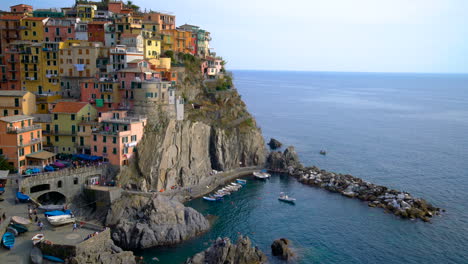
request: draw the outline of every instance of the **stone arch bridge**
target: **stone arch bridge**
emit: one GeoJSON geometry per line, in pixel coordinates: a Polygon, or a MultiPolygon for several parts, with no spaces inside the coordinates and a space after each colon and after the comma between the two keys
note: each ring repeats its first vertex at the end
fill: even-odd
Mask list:
{"type": "Polygon", "coordinates": [[[37,175],[22,179],[19,185],[19,190],[33,199],[36,200],[41,196],[48,193],[58,193],[64,196],[67,202],[75,196],[81,193],[86,185],[90,183],[90,179],[97,177],[100,179],[106,174],[107,166],[103,165],[97,166],[75,168],[71,168],[37,175]]]}

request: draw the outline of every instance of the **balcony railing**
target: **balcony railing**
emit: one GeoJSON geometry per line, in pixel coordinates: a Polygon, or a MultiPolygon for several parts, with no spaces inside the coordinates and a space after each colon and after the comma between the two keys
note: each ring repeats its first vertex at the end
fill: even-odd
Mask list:
{"type": "Polygon", "coordinates": [[[7,127],[7,133],[13,134],[17,134],[32,131],[37,129],[41,129],[41,125],[35,124],[37,125],[33,125],[25,127],[20,128],[16,127],[7,127]]]}
{"type": "Polygon", "coordinates": [[[23,147],[36,144],[41,142],[44,140],[41,138],[35,138],[28,141],[20,141],[19,146],[22,147],[23,147]]]}

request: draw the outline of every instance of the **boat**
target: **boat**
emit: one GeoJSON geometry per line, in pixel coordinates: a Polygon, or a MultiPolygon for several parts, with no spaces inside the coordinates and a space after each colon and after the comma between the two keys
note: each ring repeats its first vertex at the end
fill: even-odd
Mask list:
{"type": "Polygon", "coordinates": [[[68,215],[47,216],[46,217],[50,224],[56,226],[68,224],[75,222],[75,218],[70,214],[66,214],[68,215]]]}
{"type": "Polygon", "coordinates": [[[29,196],[24,194],[20,192],[17,192],[16,194],[16,198],[21,202],[29,202],[30,198],[29,196]]]}
{"type": "Polygon", "coordinates": [[[28,219],[18,216],[14,216],[10,219],[15,223],[23,225],[27,225],[31,224],[31,221],[28,219]]]}
{"type": "Polygon", "coordinates": [[[222,198],[211,197],[210,195],[210,197],[204,196],[203,195],[203,199],[209,201],[218,201],[222,199],[222,198]]]}
{"type": "Polygon", "coordinates": [[[13,248],[15,241],[15,235],[10,232],[6,232],[2,237],[2,244],[5,248],[9,249],[13,248]]]}
{"type": "Polygon", "coordinates": [[[47,255],[43,255],[43,258],[50,261],[59,263],[63,263],[66,262],[62,259],[54,256],[47,255]]]}
{"type": "Polygon", "coordinates": [[[14,234],[14,235],[16,238],[19,234],[17,230],[12,227],[7,227],[7,230],[6,231],[11,233],[14,234]]]}
{"type": "Polygon", "coordinates": [[[236,179],[236,182],[242,185],[246,185],[247,183],[247,181],[243,179],[236,179]]]}
{"type": "Polygon", "coordinates": [[[70,210],[65,210],[63,211],[59,210],[56,210],[52,211],[48,211],[43,214],[47,217],[48,216],[57,216],[66,215],[70,215],[72,214],[70,210]]]}
{"type": "Polygon", "coordinates": [[[0,194],[3,194],[5,192],[5,188],[4,187],[0,187],[0,194]]]}
{"type": "Polygon", "coordinates": [[[19,234],[24,233],[28,231],[28,228],[26,226],[19,224],[13,224],[9,226],[17,230],[19,234]]]}
{"type": "Polygon", "coordinates": [[[279,198],[278,196],[278,200],[285,202],[291,203],[295,203],[296,199],[295,198],[289,197],[289,196],[282,192],[281,191],[279,198]]]}
{"type": "Polygon", "coordinates": [[[42,205],[37,208],[47,211],[62,210],[64,209],[64,205],[42,205]]]}
{"type": "Polygon", "coordinates": [[[271,175],[267,173],[263,172],[254,172],[253,175],[258,179],[268,179],[271,175]]]}
{"type": "Polygon", "coordinates": [[[30,254],[30,258],[32,263],[35,264],[42,264],[43,262],[43,255],[40,249],[36,247],[33,247],[30,254]]]}
{"type": "Polygon", "coordinates": [[[326,151],[325,150],[321,150],[319,153],[322,155],[326,155],[326,151]]]}
{"type": "Polygon", "coordinates": [[[35,245],[44,240],[45,237],[44,234],[35,234],[37,235],[33,236],[31,240],[32,240],[33,244],[34,245],[35,245]]]}

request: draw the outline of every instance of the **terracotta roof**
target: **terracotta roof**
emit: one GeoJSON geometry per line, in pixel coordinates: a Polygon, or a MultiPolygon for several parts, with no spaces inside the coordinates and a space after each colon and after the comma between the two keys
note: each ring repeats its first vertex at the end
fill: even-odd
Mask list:
{"type": "Polygon", "coordinates": [[[35,21],[42,21],[47,19],[49,18],[43,17],[27,17],[22,20],[35,21]]]}
{"type": "Polygon", "coordinates": [[[52,111],[52,113],[76,113],[78,112],[89,103],[85,102],[58,102],[52,111]]]}
{"type": "Polygon", "coordinates": [[[9,15],[3,15],[5,16],[1,16],[0,19],[3,20],[19,20],[23,18],[23,16],[9,15]]]}
{"type": "Polygon", "coordinates": [[[15,5],[9,7],[11,8],[14,7],[23,6],[32,7],[32,6],[25,4],[19,4],[15,5]]]}

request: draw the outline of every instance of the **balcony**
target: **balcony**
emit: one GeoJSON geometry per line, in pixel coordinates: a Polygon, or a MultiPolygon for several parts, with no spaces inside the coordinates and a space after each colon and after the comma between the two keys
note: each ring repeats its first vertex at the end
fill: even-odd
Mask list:
{"type": "Polygon", "coordinates": [[[30,63],[37,64],[38,62],[38,60],[23,60],[25,59],[21,60],[21,63],[30,63]]]}
{"type": "Polygon", "coordinates": [[[35,130],[40,129],[41,129],[41,125],[35,124],[37,125],[33,125],[25,127],[20,128],[14,127],[7,127],[7,133],[12,134],[18,134],[35,130]]]}
{"type": "Polygon", "coordinates": [[[29,141],[25,142],[24,141],[20,141],[19,144],[20,147],[24,147],[36,144],[43,142],[43,139],[41,138],[34,138],[29,141]]]}
{"type": "Polygon", "coordinates": [[[125,143],[124,146],[127,147],[133,147],[137,145],[137,142],[131,142],[129,143],[125,143]]]}
{"type": "Polygon", "coordinates": [[[76,132],[68,131],[62,131],[50,130],[49,133],[49,135],[62,136],[75,136],[76,134],[76,132]]]}

